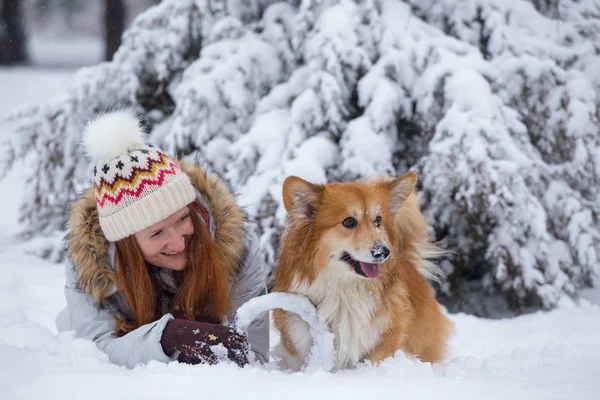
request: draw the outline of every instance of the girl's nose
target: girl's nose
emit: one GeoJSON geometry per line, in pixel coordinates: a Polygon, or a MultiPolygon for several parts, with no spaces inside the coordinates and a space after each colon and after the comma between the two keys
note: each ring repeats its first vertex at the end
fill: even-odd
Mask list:
{"type": "Polygon", "coordinates": [[[179,252],[184,250],[185,248],[185,237],[177,232],[176,231],[171,233],[171,235],[169,243],[170,250],[179,252]]]}

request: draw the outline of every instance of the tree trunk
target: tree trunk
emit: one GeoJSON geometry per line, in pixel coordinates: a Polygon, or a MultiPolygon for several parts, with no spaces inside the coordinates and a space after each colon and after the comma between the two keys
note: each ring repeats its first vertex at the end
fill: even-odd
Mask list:
{"type": "Polygon", "coordinates": [[[18,0],[3,0],[0,17],[0,37],[2,41],[0,44],[0,64],[23,64],[29,61],[27,50],[25,31],[23,25],[23,19],[21,7],[21,2],[18,0]]]}
{"type": "Polygon", "coordinates": [[[104,59],[107,61],[111,61],[114,54],[121,44],[121,37],[124,31],[126,15],[126,11],[125,6],[122,0],[105,0],[105,54],[104,59]]]}

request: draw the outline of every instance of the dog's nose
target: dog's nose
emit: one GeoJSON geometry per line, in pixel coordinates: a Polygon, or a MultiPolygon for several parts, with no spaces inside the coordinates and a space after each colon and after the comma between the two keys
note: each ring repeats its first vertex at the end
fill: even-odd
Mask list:
{"type": "Polygon", "coordinates": [[[387,259],[390,254],[390,252],[389,248],[384,245],[378,244],[377,244],[372,247],[371,252],[372,256],[379,262],[381,262],[387,259]]]}

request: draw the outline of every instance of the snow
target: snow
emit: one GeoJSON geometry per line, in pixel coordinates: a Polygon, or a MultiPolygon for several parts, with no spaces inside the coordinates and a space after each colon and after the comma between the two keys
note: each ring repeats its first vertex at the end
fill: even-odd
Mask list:
{"type": "MultiPolygon", "coordinates": [[[[55,94],[66,84],[72,73],[58,70],[53,70],[13,68],[0,68],[0,141],[12,134],[10,124],[6,121],[10,111],[17,107],[27,104],[33,104],[42,98],[46,98],[55,94]]],[[[0,235],[0,247],[3,246],[6,231],[14,232],[18,227],[16,216],[16,211],[24,193],[23,185],[18,183],[25,175],[19,175],[27,165],[24,161],[19,161],[17,167],[10,172],[10,176],[5,179],[13,184],[3,183],[3,189],[0,196],[0,208],[14,210],[10,218],[5,217],[11,214],[2,215],[2,229],[0,235]]]]}
{"type": "MultiPolygon", "coordinates": [[[[0,175],[25,154],[33,163],[20,213],[29,236],[48,236],[64,228],[64,209],[87,181],[90,167],[80,146],[81,125],[101,112],[118,107],[132,107],[147,119],[153,141],[167,152],[195,160],[224,177],[256,223],[265,261],[274,266],[277,239],[284,230],[285,212],[281,198],[281,185],[288,174],[298,175],[314,182],[347,180],[378,174],[400,174],[411,169],[419,174],[419,193],[433,232],[452,246],[442,296],[456,300],[454,310],[474,312],[471,299],[478,296],[482,315],[495,316],[521,312],[531,305],[554,306],[562,296],[569,297],[599,278],[600,230],[596,220],[589,224],[590,211],[599,208],[600,189],[599,80],[593,66],[598,66],[598,11],[592,2],[532,2],[528,0],[417,1],[369,0],[358,2],[350,0],[283,2],[242,1],[218,5],[201,0],[165,0],[136,17],[113,61],[80,70],[64,96],[40,102],[16,116],[18,134],[0,144],[0,175]],[[556,244],[570,253],[555,263],[550,248],[556,244]],[[546,195],[547,186],[560,181],[560,193],[546,195]],[[473,269],[474,281],[466,282],[461,266],[473,269]],[[499,301],[487,301],[491,297],[506,299],[503,311],[499,301]]],[[[47,240],[39,253],[60,252],[61,242],[47,240]]],[[[68,57],[57,49],[57,57],[72,59],[92,55],[94,46],[82,53],[68,57]]]]}
{"type": "MultiPolygon", "coordinates": [[[[0,267],[3,277],[0,281],[0,384],[3,400],[32,398],[85,399],[224,398],[298,399],[335,397],[349,399],[379,398],[460,399],[595,399],[600,388],[600,290],[586,291],[581,304],[565,303],[552,312],[541,312],[505,320],[488,320],[462,314],[451,314],[456,329],[447,360],[437,366],[409,359],[400,353],[377,366],[362,363],[356,369],[331,373],[324,371],[291,373],[279,370],[275,365],[260,366],[254,365],[241,369],[228,362],[215,366],[151,363],[130,370],[110,364],[106,356],[89,341],[75,339],[72,332],[58,333],[53,320],[65,304],[62,289],[64,281],[63,266],[26,254],[27,246],[12,236],[19,225],[16,219],[22,170],[14,169],[6,179],[0,182],[0,193],[11,193],[0,197],[0,267]]],[[[58,92],[70,75],[64,71],[0,70],[0,87],[32,87],[25,82],[35,82],[29,96],[42,97],[58,92]]],[[[286,303],[285,299],[264,298],[263,304],[249,302],[244,319],[251,319],[274,302],[286,303]]],[[[0,97],[2,111],[31,99],[25,94],[15,90],[14,95],[0,97]]],[[[272,347],[277,344],[277,333],[273,332],[272,347]]],[[[1,132],[8,133],[5,125],[1,132]]]]}
{"type": "Polygon", "coordinates": [[[73,68],[88,64],[92,60],[101,60],[104,55],[104,47],[102,41],[88,37],[77,37],[61,38],[61,40],[54,41],[52,45],[48,45],[48,38],[44,36],[32,35],[29,41],[29,49],[32,55],[31,60],[33,64],[42,66],[46,69],[56,69],[68,67],[73,68]]]}
{"type": "Polygon", "coordinates": [[[321,370],[327,372],[332,370],[334,363],[334,335],[326,330],[321,324],[315,308],[309,300],[304,296],[288,293],[280,293],[274,292],[252,299],[244,304],[237,310],[237,314],[233,324],[245,332],[252,322],[266,312],[278,308],[296,314],[309,325],[309,329],[313,343],[308,357],[302,370],[306,372],[315,372],[321,370]]]}
{"type": "MultiPolygon", "coordinates": [[[[53,319],[64,304],[62,289],[63,279],[62,267],[24,254],[18,242],[0,249],[0,268],[3,272],[0,288],[0,385],[5,400],[32,398],[85,399],[224,398],[298,399],[339,397],[360,399],[375,397],[388,398],[417,396],[421,399],[578,399],[595,399],[600,386],[597,377],[600,372],[600,307],[583,301],[580,306],[567,305],[554,311],[534,314],[511,319],[490,321],[460,314],[451,316],[456,325],[456,333],[451,342],[451,353],[446,362],[434,366],[409,359],[400,353],[378,366],[363,364],[352,370],[333,374],[322,371],[290,373],[273,368],[252,366],[240,369],[229,363],[211,367],[155,362],[129,370],[110,364],[106,356],[90,342],[73,338],[71,331],[57,335],[53,319]]],[[[3,207],[2,224],[15,214],[3,207]]],[[[3,194],[8,185],[18,183],[15,179],[3,183],[0,189],[3,194]]]]}
{"type": "MultiPolygon", "coordinates": [[[[327,336],[311,320],[319,351],[305,371],[294,373],[280,370],[274,362],[266,366],[254,365],[241,369],[229,363],[212,366],[152,362],[130,370],[110,364],[107,357],[89,341],[74,338],[73,332],[58,333],[54,320],[65,304],[63,266],[33,256],[53,249],[43,238],[24,243],[15,235],[21,228],[16,211],[24,199],[24,178],[30,175],[31,165],[21,160],[0,183],[0,395],[3,400],[38,398],[76,399],[233,398],[289,399],[324,398],[364,399],[369,398],[468,399],[597,399],[600,388],[600,288],[584,290],[578,303],[561,298],[555,310],[499,320],[489,320],[463,314],[450,314],[456,328],[446,360],[436,366],[413,360],[400,353],[379,365],[361,364],[357,369],[328,373],[327,336]]],[[[475,88],[488,85],[474,73],[486,70],[484,60],[472,58],[461,42],[449,40],[411,15],[404,3],[385,2],[385,6],[403,9],[397,30],[405,31],[407,24],[421,24],[423,29],[407,33],[401,44],[388,28],[381,45],[391,49],[360,83],[359,95],[366,116],[345,127],[343,152],[356,157],[357,174],[375,166],[385,170],[390,160],[376,158],[355,130],[366,129],[384,145],[390,138],[379,134],[388,128],[377,124],[409,106],[410,95],[390,84],[389,74],[403,74],[405,83],[415,81],[415,95],[422,99],[417,112],[439,112],[428,108],[433,102],[432,84],[449,71],[458,71],[447,84],[455,86],[448,95],[457,111],[448,126],[461,122],[461,107],[479,111],[473,115],[495,126],[498,119],[516,118],[510,115],[492,115],[500,107],[490,102],[490,95],[481,99],[475,88]],[[404,55],[449,58],[439,69],[431,68],[421,78],[408,62],[396,64],[393,47],[416,47],[404,55]],[[438,50],[425,40],[415,44],[420,34],[461,56],[438,50]],[[459,96],[461,84],[468,93],[459,96]]],[[[258,114],[248,134],[235,140],[232,149],[239,151],[237,162],[248,162],[248,169],[229,170],[234,180],[244,182],[241,201],[257,208],[264,203],[265,193],[279,202],[281,177],[292,173],[310,180],[325,182],[327,168],[342,161],[336,156],[336,146],[324,135],[306,136],[305,126],[322,123],[319,96],[330,95],[329,101],[338,102],[336,88],[324,87],[323,71],[297,70],[286,84],[275,88],[257,104],[258,114]],[[291,131],[289,137],[273,133],[279,130],[291,131]],[[293,148],[292,158],[284,152],[293,148]]],[[[64,91],[75,72],[57,69],[58,64],[81,65],[99,57],[101,46],[74,37],[71,43],[50,45],[33,41],[34,59],[42,68],[0,68],[0,140],[13,134],[5,118],[13,108],[27,104],[37,104],[64,91]]],[[[566,235],[578,236],[573,242],[592,240],[593,231],[579,198],[568,197],[551,182],[546,201],[576,217],[566,235]]],[[[320,52],[319,41],[335,47],[340,31],[358,41],[364,39],[344,25],[353,6],[347,2],[316,22],[323,28],[311,51],[320,52]]],[[[570,113],[580,116],[567,120],[570,132],[589,129],[590,123],[581,104],[593,93],[575,76],[553,94],[552,102],[559,102],[562,89],[579,95],[570,113]]],[[[279,296],[268,296],[248,304],[241,312],[239,324],[246,327],[250,320],[276,303],[295,309],[310,320],[311,307],[279,296]]],[[[565,284],[569,281],[558,267],[574,263],[565,240],[554,240],[548,253],[556,259],[545,273],[565,284]]],[[[174,51],[165,50],[177,36],[167,30],[155,31],[159,73],[166,75],[177,62],[172,59],[174,51]]],[[[130,92],[127,75],[110,83],[123,88],[121,95],[92,96],[91,102],[116,102],[130,92]]],[[[497,73],[503,75],[530,65],[534,77],[552,63],[527,63],[525,57],[497,73]]],[[[276,29],[292,29],[293,17],[270,27],[270,37],[287,37],[276,29]]],[[[536,241],[510,250],[525,252],[531,264],[540,244],[536,241]]],[[[365,63],[367,56],[347,45],[342,48],[356,64],[365,63]]],[[[575,255],[596,266],[596,255],[583,245],[575,255]]],[[[220,137],[206,143],[210,150],[227,148],[231,142],[220,137]]],[[[237,27],[220,25],[214,28],[214,35],[232,35],[237,27]]],[[[179,95],[189,101],[200,99],[188,97],[194,86],[191,78],[179,95]]],[[[236,111],[245,117],[246,98],[234,98],[236,111]]],[[[523,41],[521,46],[537,52],[541,41],[523,41]]],[[[517,19],[514,24],[533,35],[539,31],[517,19]]],[[[539,215],[539,208],[522,206],[530,216],[539,215]]],[[[240,75],[225,87],[241,85],[245,80],[240,75]]],[[[260,48],[258,40],[248,34],[246,43],[260,48]]],[[[597,67],[584,70],[597,82],[597,67]]],[[[240,48],[239,63],[243,65],[249,56],[240,48]]],[[[550,36],[555,26],[549,26],[538,34],[550,36]]],[[[278,345],[278,333],[272,330],[272,347],[278,345]]],[[[290,7],[279,5],[279,13],[284,16],[290,7]]],[[[485,151],[472,142],[469,151],[485,151]]],[[[503,80],[509,84],[530,75],[503,80]]],[[[528,6],[521,16],[526,19],[532,8],[528,6]]],[[[80,79],[95,71],[81,70],[80,79]]],[[[433,145],[450,146],[449,142],[440,140],[433,145]]],[[[511,32],[498,30],[495,39],[511,32]]],[[[521,153],[507,146],[514,158],[521,153]]],[[[265,61],[257,70],[273,66],[265,61]]],[[[282,222],[282,209],[277,209],[278,221],[282,222]]],[[[234,45],[222,47],[220,51],[235,49],[234,45]]],[[[262,83],[268,88],[276,82],[266,81],[262,83]]],[[[558,48],[554,50],[557,59],[562,57],[558,48]]],[[[136,69],[151,67],[142,62],[136,69]]],[[[524,274],[523,279],[541,279],[524,274]]],[[[332,60],[322,56],[323,65],[332,60]]],[[[505,123],[514,130],[518,124],[505,123]]],[[[273,53],[264,50],[265,59],[273,53]]],[[[517,84],[507,93],[519,90],[517,84]]],[[[541,217],[530,222],[538,225],[541,217]]],[[[498,193],[498,198],[512,193],[498,193]]]]}

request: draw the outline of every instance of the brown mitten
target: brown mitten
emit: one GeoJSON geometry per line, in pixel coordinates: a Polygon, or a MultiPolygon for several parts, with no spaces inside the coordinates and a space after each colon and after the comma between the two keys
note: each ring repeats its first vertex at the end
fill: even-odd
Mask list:
{"type": "Polygon", "coordinates": [[[234,362],[241,367],[248,364],[248,350],[249,346],[246,337],[234,329],[224,325],[191,321],[179,319],[175,319],[168,322],[161,337],[161,344],[165,353],[170,356],[177,350],[181,353],[177,357],[178,361],[191,364],[207,363],[213,365],[226,358],[234,362]]]}

